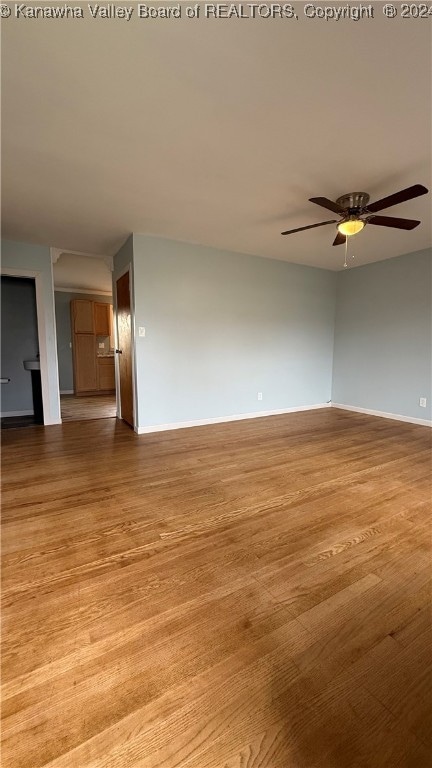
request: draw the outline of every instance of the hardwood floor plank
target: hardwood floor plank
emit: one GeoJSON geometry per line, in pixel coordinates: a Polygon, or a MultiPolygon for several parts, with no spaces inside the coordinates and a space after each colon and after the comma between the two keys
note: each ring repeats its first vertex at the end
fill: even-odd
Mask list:
{"type": "Polygon", "coordinates": [[[61,395],[61,402],[61,414],[63,422],[88,420],[91,419],[112,418],[116,416],[116,399],[115,394],[110,394],[100,395],[99,394],[92,396],[61,395]]]}
{"type": "Polygon", "coordinates": [[[430,429],[331,409],[314,411],[139,437],[116,419],[68,423],[46,429],[8,430],[3,439],[2,597],[2,767],[9,768],[336,768],[431,768],[431,628],[430,429]]]}

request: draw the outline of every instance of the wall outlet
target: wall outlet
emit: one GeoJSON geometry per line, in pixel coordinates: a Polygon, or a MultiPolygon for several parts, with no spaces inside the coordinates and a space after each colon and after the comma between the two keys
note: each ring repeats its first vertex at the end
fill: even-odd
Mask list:
{"type": "Polygon", "coordinates": [[[99,349],[104,349],[104,344],[103,342],[99,342],[98,345],[99,349]]]}
{"type": "Polygon", "coordinates": [[[139,337],[145,337],[146,330],[145,327],[139,327],[139,337]]]}
{"type": "Polygon", "coordinates": [[[427,398],[425,397],[420,397],[419,400],[419,406],[422,407],[427,407],[427,398]]]}
{"type": "Polygon", "coordinates": [[[262,401],[263,397],[263,396],[262,392],[259,392],[258,391],[257,396],[258,401],[262,401]]]}

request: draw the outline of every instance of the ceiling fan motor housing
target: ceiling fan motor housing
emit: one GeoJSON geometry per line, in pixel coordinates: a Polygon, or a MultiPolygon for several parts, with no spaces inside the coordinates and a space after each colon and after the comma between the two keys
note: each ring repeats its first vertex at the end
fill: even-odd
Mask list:
{"type": "Polygon", "coordinates": [[[361,192],[355,192],[347,194],[340,197],[336,200],[337,205],[346,210],[350,214],[359,214],[362,209],[366,208],[369,201],[370,197],[367,193],[361,192]]]}

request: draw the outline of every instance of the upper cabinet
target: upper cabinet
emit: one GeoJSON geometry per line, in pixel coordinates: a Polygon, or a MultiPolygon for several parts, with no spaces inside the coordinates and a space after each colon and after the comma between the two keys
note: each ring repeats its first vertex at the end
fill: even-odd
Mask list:
{"type": "Polygon", "coordinates": [[[97,336],[111,336],[112,330],[112,324],[111,320],[112,314],[112,310],[111,305],[106,303],[95,302],[93,303],[94,311],[94,325],[95,329],[94,331],[97,336]]]}
{"type": "Polygon", "coordinates": [[[98,336],[112,336],[112,307],[109,303],[96,302],[89,300],[71,300],[72,310],[73,333],[89,333],[98,336]]]}
{"type": "Polygon", "coordinates": [[[72,313],[73,329],[74,333],[95,333],[95,328],[93,306],[93,302],[89,300],[73,300],[71,303],[72,313]]]}

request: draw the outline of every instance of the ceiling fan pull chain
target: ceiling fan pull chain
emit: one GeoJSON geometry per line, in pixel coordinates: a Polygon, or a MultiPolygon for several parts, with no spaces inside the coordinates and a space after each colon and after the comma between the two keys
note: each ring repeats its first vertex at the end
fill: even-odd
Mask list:
{"type": "Polygon", "coordinates": [[[347,268],[347,259],[348,241],[349,237],[346,237],[345,242],[345,255],[344,268],[347,268]]]}

